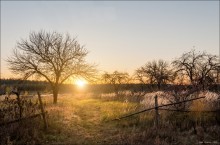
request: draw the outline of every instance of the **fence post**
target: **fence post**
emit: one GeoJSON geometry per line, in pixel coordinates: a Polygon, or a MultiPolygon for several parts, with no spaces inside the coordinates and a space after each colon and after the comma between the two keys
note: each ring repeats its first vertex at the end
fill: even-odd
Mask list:
{"type": "Polygon", "coordinates": [[[159,117],[158,104],[158,96],[157,95],[153,98],[155,98],[155,122],[157,128],[159,124],[159,117]]]}
{"type": "Polygon", "coordinates": [[[17,102],[19,109],[19,118],[21,119],[22,118],[23,108],[22,106],[20,97],[20,93],[15,91],[12,91],[12,93],[13,93],[17,96],[17,100],[18,104],[17,102]]]}
{"type": "Polygon", "coordinates": [[[47,129],[48,127],[47,121],[46,118],[44,109],[41,97],[39,92],[37,92],[40,105],[42,115],[44,123],[44,128],[47,129]]]}

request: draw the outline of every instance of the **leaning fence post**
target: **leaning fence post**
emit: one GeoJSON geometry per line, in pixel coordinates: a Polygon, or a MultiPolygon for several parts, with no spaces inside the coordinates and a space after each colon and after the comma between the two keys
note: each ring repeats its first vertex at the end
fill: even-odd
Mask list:
{"type": "Polygon", "coordinates": [[[13,93],[17,96],[17,100],[18,104],[17,102],[19,109],[19,119],[21,119],[22,118],[23,108],[21,103],[20,94],[19,92],[13,91],[11,92],[13,93]]]}
{"type": "Polygon", "coordinates": [[[157,95],[153,98],[155,98],[155,122],[157,128],[159,124],[159,117],[158,104],[158,96],[157,95]]]}
{"type": "Polygon", "coordinates": [[[40,105],[42,115],[44,123],[44,128],[47,129],[48,127],[47,121],[46,118],[44,109],[41,97],[39,92],[37,92],[40,105]]]}

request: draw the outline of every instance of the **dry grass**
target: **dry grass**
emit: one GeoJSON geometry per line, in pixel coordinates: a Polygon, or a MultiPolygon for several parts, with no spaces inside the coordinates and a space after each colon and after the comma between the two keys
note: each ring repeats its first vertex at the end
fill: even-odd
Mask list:
{"type": "MultiPolygon", "coordinates": [[[[14,144],[90,144],[140,144],[153,145],[184,144],[182,145],[192,144],[196,144],[203,139],[206,141],[215,141],[220,142],[219,136],[220,132],[220,128],[217,124],[213,123],[206,127],[206,130],[202,130],[198,125],[196,129],[197,133],[194,132],[193,127],[193,121],[205,118],[205,122],[209,120],[213,121],[213,115],[205,116],[201,114],[196,115],[192,114],[179,114],[176,112],[172,112],[160,111],[161,115],[161,124],[157,129],[154,125],[154,111],[149,112],[118,121],[108,121],[128,113],[135,112],[138,110],[143,109],[144,105],[134,101],[123,100],[111,99],[103,99],[92,94],[85,94],[71,95],[65,94],[59,96],[57,105],[52,104],[52,95],[43,95],[43,102],[45,103],[45,107],[48,112],[48,121],[49,127],[47,131],[44,131],[42,121],[40,118],[27,122],[21,126],[14,124],[5,130],[9,132],[5,140],[14,144]],[[9,128],[15,127],[10,131],[8,131],[9,128]],[[19,135],[16,135],[15,131],[16,129],[19,135]],[[12,137],[13,133],[16,137],[12,137]],[[198,133],[200,129],[200,134],[198,133]]],[[[198,101],[189,106],[193,110],[204,109],[205,105],[198,101]]]]}

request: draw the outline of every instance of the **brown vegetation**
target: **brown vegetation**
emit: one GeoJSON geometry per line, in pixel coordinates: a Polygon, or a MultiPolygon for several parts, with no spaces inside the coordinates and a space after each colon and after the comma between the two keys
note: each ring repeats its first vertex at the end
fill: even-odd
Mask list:
{"type": "MultiPolygon", "coordinates": [[[[48,112],[47,121],[48,119],[48,130],[44,132],[42,119],[38,118],[25,121],[5,127],[1,127],[1,142],[10,142],[14,144],[196,144],[201,141],[209,142],[220,141],[219,138],[220,128],[217,122],[215,113],[203,113],[199,111],[210,109],[218,109],[216,104],[217,98],[212,101],[206,100],[196,101],[188,104],[186,109],[199,112],[176,112],[163,110],[159,110],[160,118],[159,127],[156,128],[154,123],[155,119],[153,110],[149,112],[128,118],[116,121],[109,121],[123,115],[150,107],[151,101],[154,102],[153,96],[158,95],[158,100],[163,99],[164,100],[168,97],[171,96],[165,93],[155,93],[147,94],[140,99],[134,100],[130,100],[135,97],[129,92],[123,93],[118,96],[114,94],[89,94],[67,95],[59,95],[60,100],[59,104],[53,105],[50,95],[43,95],[43,101],[48,112]],[[152,96],[152,100],[149,100],[149,96],[152,96]],[[144,101],[144,99],[148,99],[148,101],[144,101]]],[[[165,101],[159,100],[159,105],[165,101]]],[[[211,95],[208,92],[204,95],[211,95]]],[[[33,100],[37,98],[34,96],[33,100]]]]}

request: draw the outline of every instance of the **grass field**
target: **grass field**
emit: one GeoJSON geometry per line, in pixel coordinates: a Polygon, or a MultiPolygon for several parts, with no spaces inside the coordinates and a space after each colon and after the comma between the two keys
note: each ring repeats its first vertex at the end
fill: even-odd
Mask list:
{"type": "Polygon", "coordinates": [[[212,122],[206,124],[206,130],[197,125],[195,134],[191,121],[200,118],[201,114],[170,113],[165,111],[160,111],[161,117],[161,125],[156,129],[154,122],[154,111],[152,111],[121,120],[111,121],[112,120],[126,114],[140,110],[147,107],[146,104],[140,103],[133,101],[118,101],[115,99],[106,99],[107,97],[103,98],[102,95],[86,94],[79,94],[75,95],[65,94],[59,96],[57,105],[52,104],[52,95],[42,95],[43,102],[45,103],[45,108],[48,113],[47,117],[49,128],[45,131],[43,128],[43,122],[40,118],[31,120],[21,123],[18,126],[14,125],[10,125],[11,132],[6,130],[9,134],[5,142],[16,144],[150,144],[197,144],[202,140],[212,142],[219,142],[220,126],[213,122],[214,120],[213,115],[203,115],[203,120],[206,118],[205,122],[212,122]],[[183,126],[180,122],[186,122],[183,126]]]}

